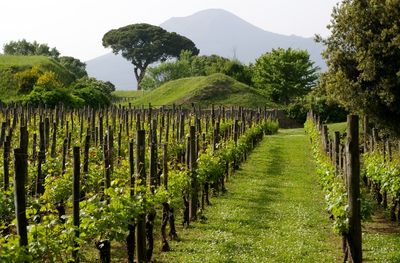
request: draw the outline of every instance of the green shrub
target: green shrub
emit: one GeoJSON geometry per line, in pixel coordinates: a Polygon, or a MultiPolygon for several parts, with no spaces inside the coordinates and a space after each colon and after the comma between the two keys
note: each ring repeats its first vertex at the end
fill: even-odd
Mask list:
{"type": "Polygon", "coordinates": [[[87,88],[96,89],[105,94],[110,95],[114,90],[115,92],[115,87],[111,82],[107,81],[105,82],[92,77],[85,77],[78,79],[72,86],[73,89],[76,90],[87,88]]]}
{"type": "Polygon", "coordinates": [[[33,67],[20,72],[15,73],[14,78],[15,82],[16,80],[18,92],[26,94],[30,92],[33,88],[41,75],[41,73],[38,67],[36,66],[33,67]]]}
{"type": "Polygon", "coordinates": [[[336,103],[330,102],[324,97],[315,98],[312,94],[310,94],[303,99],[299,99],[287,105],[284,110],[288,117],[297,121],[300,123],[304,123],[306,121],[307,113],[310,109],[313,109],[313,112],[319,116],[323,122],[329,123],[340,122],[345,121],[348,113],[346,110],[336,103]]]}
{"type": "Polygon", "coordinates": [[[106,94],[95,88],[87,87],[79,89],[73,91],[74,95],[80,98],[84,101],[85,105],[88,105],[94,108],[111,105],[110,104],[110,98],[111,97],[106,94]]]}
{"type": "Polygon", "coordinates": [[[82,106],[86,102],[82,99],[72,94],[68,89],[64,88],[50,88],[35,86],[31,92],[25,97],[24,102],[28,104],[36,106],[41,105],[45,105],[49,107],[54,107],[61,103],[67,106],[76,107],[82,106]]]}

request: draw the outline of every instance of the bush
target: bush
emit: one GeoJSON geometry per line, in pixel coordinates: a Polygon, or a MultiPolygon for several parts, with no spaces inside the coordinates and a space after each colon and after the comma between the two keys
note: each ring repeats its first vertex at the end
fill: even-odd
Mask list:
{"type": "Polygon", "coordinates": [[[73,95],[68,89],[64,88],[52,88],[37,86],[35,86],[28,96],[26,96],[24,100],[25,103],[35,106],[41,105],[45,105],[49,107],[54,107],[61,103],[68,106],[74,107],[78,107],[83,105],[85,101],[78,97],[73,95]]]}
{"type": "Polygon", "coordinates": [[[82,78],[77,80],[72,86],[73,89],[76,90],[87,88],[96,89],[101,92],[110,96],[112,92],[115,91],[115,87],[111,82],[107,81],[106,82],[90,77],[84,77],[82,78]]]}
{"type": "Polygon", "coordinates": [[[295,120],[300,123],[304,123],[306,121],[307,113],[310,109],[321,118],[321,121],[328,123],[337,122],[341,122],[345,121],[347,116],[348,112],[338,104],[333,102],[329,102],[326,97],[322,97],[316,98],[311,95],[309,95],[302,99],[297,100],[287,105],[284,110],[288,117],[295,120]]]}
{"type": "Polygon", "coordinates": [[[14,78],[15,82],[16,80],[18,92],[26,94],[30,92],[33,88],[40,77],[41,73],[38,67],[36,66],[33,67],[20,72],[15,73],[14,78]]]}
{"type": "Polygon", "coordinates": [[[46,71],[37,79],[36,84],[38,86],[49,88],[60,88],[63,86],[61,82],[57,79],[57,77],[55,73],[51,71],[46,71]]]}
{"type": "Polygon", "coordinates": [[[110,104],[110,97],[106,94],[95,88],[90,87],[87,87],[79,89],[73,91],[73,94],[83,100],[85,105],[88,105],[94,108],[111,105],[110,104]]]}

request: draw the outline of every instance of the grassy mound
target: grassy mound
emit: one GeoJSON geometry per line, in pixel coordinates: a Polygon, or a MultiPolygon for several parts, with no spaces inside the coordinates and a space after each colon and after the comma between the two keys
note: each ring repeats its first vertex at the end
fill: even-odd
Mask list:
{"type": "Polygon", "coordinates": [[[50,58],[42,56],[16,56],[0,55],[0,101],[6,102],[18,100],[19,96],[17,88],[17,84],[14,78],[14,74],[31,68],[34,66],[38,65],[40,72],[53,71],[57,76],[58,80],[60,80],[64,85],[68,85],[74,81],[74,75],[56,61],[50,58]]]}
{"type": "Polygon", "coordinates": [[[254,107],[264,106],[273,107],[274,105],[263,95],[253,88],[237,81],[225,75],[217,73],[209,76],[205,76],[185,78],[169,82],[150,92],[144,93],[131,103],[134,105],[146,105],[150,103],[155,106],[170,105],[174,103],[178,105],[189,105],[192,103],[203,106],[208,106],[212,104],[216,105],[254,107]]]}

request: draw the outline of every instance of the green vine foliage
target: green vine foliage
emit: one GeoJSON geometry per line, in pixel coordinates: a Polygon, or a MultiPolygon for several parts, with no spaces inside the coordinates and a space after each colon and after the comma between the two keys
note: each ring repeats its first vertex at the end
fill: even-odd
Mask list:
{"type": "MultiPolygon", "coordinates": [[[[192,177],[186,166],[177,160],[178,156],[184,151],[184,144],[172,139],[168,146],[168,174],[161,174],[161,185],[151,189],[147,186],[142,186],[139,180],[135,180],[135,187],[131,189],[130,183],[128,153],[127,145],[122,146],[120,158],[115,158],[115,163],[112,174],[111,187],[104,189],[104,170],[103,153],[100,147],[91,146],[89,150],[89,172],[81,175],[81,189],[85,196],[80,202],[80,226],[77,230],[73,225],[73,220],[71,209],[73,201],[72,192],[73,164],[69,155],[63,172],[62,167],[62,160],[59,153],[53,158],[46,154],[46,163],[41,167],[45,178],[45,192],[40,198],[34,197],[34,179],[37,172],[36,168],[37,162],[29,160],[27,189],[28,248],[19,248],[15,225],[16,226],[13,195],[13,183],[11,178],[9,191],[0,191],[0,232],[9,228],[9,233],[5,235],[0,235],[0,262],[68,262],[71,258],[76,242],[81,250],[88,246],[94,248],[96,241],[105,239],[125,242],[129,227],[137,216],[152,210],[161,209],[163,203],[169,203],[171,207],[179,211],[183,206],[183,197],[189,194],[192,177]],[[67,210],[65,215],[60,219],[56,206],[59,202],[63,204],[67,210]],[[168,185],[162,183],[168,175],[168,185]],[[78,229],[79,237],[74,236],[78,229]],[[131,190],[135,195],[131,196],[131,190]]],[[[246,129],[245,133],[241,135],[236,144],[233,139],[221,140],[215,152],[210,145],[204,151],[200,151],[197,162],[196,176],[200,183],[209,182],[216,182],[224,176],[227,165],[235,162],[239,163],[245,153],[249,152],[253,147],[255,142],[264,134],[272,134],[278,130],[278,122],[267,120],[246,129]]],[[[62,145],[65,132],[63,127],[57,130],[57,146],[62,145]]],[[[77,138],[81,136],[78,129],[72,129],[72,137],[77,138]]],[[[159,148],[158,155],[158,163],[161,168],[162,154],[159,148]]],[[[15,135],[12,144],[17,145],[19,139],[15,135]]],[[[221,125],[221,131],[228,129],[230,125],[221,125]]],[[[146,152],[146,168],[148,165],[149,153],[146,152]]],[[[34,134],[34,127],[29,127],[29,132],[34,134]]],[[[81,145],[81,141],[74,141],[73,145],[81,145]]],[[[114,151],[118,147],[116,139],[114,145],[114,151]]],[[[84,259],[86,253],[80,253],[80,257],[84,259]]],[[[210,133],[206,135],[210,142],[211,137],[210,133]]]]}
{"type": "MultiPolygon", "coordinates": [[[[384,158],[384,156],[377,150],[372,152],[368,152],[363,155],[364,165],[363,172],[366,177],[374,183],[380,186],[380,190],[382,194],[385,192],[394,198],[398,199],[400,191],[400,165],[399,160],[394,159],[390,161],[384,158]]],[[[390,201],[387,205],[393,205],[390,201]]]]}
{"type": "Polygon", "coordinates": [[[199,156],[198,161],[198,165],[197,176],[200,183],[206,183],[204,182],[214,183],[218,181],[224,174],[225,165],[224,164],[219,154],[214,154],[212,149],[212,145],[210,145],[204,153],[199,156]]]}
{"type": "MultiPolygon", "coordinates": [[[[319,180],[323,190],[327,206],[327,210],[330,214],[333,221],[333,231],[341,235],[348,233],[348,197],[346,188],[344,175],[336,171],[330,159],[323,149],[321,136],[317,127],[316,127],[311,119],[307,119],[305,125],[305,129],[309,136],[312,143],[312,151],[316,163],[319,180]]],[[[361,202],[361,220],[367,220],[371,217],[372,207],[370,200],[366,196],[365,189],[361,188],[360,200],[361,202]]]]}
{"type": "Polygon", "coordinates": [[[327,210],[331,215],[333,219],[333,231],[341,235],[348,232],[348,217],[347,213],[348,205],[347,192],[344,183],[343,176],[335,174],[335,169],[328,156],[323,151],[321,135],[312,120],[308,119],[305,124],[305,129],[309,136],[312,143],[312,151],[317,167],[317,173],[319,177],[319,181],[323,190],[327,206],[327,210]]]}

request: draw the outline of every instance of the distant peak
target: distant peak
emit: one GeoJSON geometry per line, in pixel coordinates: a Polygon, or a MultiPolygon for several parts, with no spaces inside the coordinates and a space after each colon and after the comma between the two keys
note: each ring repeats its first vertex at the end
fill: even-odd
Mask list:
{"type": "Polygon", "coordinates": [[[184,18],[202,16],[200,17],[207,16],[228,16],[235,17],[239,18],[239,17],[231,12],[224,9],[216,8],[212,8],[210,9],[206,9],[198,11],[190,15],[181,17],[172,17],[172,19],[180,18],[184,18]]]}
{"type": "Polygon", "coordinates": [[[218,8],[210,8],[212,9],[207,9],[201,10],[193,14],[194,15],[203,13],[212,14],[227,14],[234,15],[234,14],[224,9],[218,8]]]}

